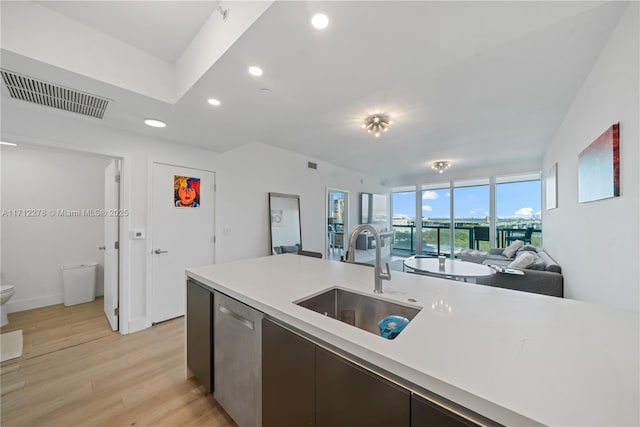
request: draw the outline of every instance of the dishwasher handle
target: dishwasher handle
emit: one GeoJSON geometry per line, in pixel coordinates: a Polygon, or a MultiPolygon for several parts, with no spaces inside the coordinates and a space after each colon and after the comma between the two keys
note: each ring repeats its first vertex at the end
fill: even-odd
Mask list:
{"type": "Polygon", "coordinates": [[[238,321],[249,329],[254,330],[254,322],[246,318],[222,305],[218,305],[218,309],[221,313],[225,314],[234,319],[238,321]]]}

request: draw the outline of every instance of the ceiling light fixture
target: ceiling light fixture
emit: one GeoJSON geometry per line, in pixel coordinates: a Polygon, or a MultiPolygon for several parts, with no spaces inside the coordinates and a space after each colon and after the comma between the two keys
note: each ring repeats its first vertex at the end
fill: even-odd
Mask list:
{"type": "Polygon", "coordinates": [[[365,120],[361,127],[366,130],[370,133],[374,133],[374,137],[379,137],[381,131],[387,131],[392,122],[387,114],[377,114],[373,114],[368,116],[365,120]]]}
{"type": "Polygon", "coordinates": [[[249,73],[254,76],[262,76],[263,74],[263,70],[259,67],[255,66],[251,66],[248,70],[249,73]]]}
{"type": "Polygon", "coordinates": [[[145,118],[144,123],[149,126],[158,128],[162,128],[166,127],[166,123],[163,122],[159,120],[153,119],[146,119],[145,118]]]}
{"type": "Polygon", "coordinates": [[[0,145],[15,146],[17,146],[17,144],[8,142],[0,141],[0,145]]]}
{"type": "Polygon", "coordinates": [[[319,29],[323,29],[327,27],[329,23],[329,19],[326,14],[321,13],[317,13],[319,14],[316,14],[312,17],[311,22],[314,28],[319,29]]]}
{"type": "Polygon", "coordinates": [[[437,172],[441,174],[452,165],[447,161],[438,161],[436,162],[435,162],[431,165],[432,169],[436,170],[437,172]]]}
{"type": "Polygon", "coordinates": [[[208,103],[213,106],[220,106],[221,104],[222,103],[218,100],[213,98],[209,98],[211,99],[208,99],[208,103]]]}

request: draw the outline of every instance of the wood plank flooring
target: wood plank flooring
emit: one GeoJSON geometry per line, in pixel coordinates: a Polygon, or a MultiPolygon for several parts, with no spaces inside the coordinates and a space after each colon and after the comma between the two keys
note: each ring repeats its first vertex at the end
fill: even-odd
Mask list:
{"type": "Polygon", "coordinates": [[[101,297],[92,302],[65,307],[61,304],[8,314],[9,324],[0,329],[1,334],[21,329],[23,330],[23,354],[21,358],[2,363],[13,363],[93,340],[115,334],[110,329],[107,319],[103,312],[103,298],[101,297]]]}
{"type": "Polygon", "coordinates": [[[22,320],[10,314],[10,323],[2,332],[23,328],[25,340],[25,352],[21,358],[3,362],[0,368],[1,409],[0,423],[3,427],[14,426],[206,426],[223,427],[236,425],[212,397],[205,394],[204,390],[194,378],[184,379],[184,318],[179,318],[166,322],[140,332],[124,336],[110,331],[102,312],[102,300],[96,303],[104,324],[98,328],[100,321],[89,314],[86,318],[74,311],[66,314],[64,309],[87,309],[91,307],[47,307],[39,310],[49,316],[47,321],[40,316],[32,316],[31,320],[22,320]],[[75,321],[63,320],[70,315],[75,321]]]}

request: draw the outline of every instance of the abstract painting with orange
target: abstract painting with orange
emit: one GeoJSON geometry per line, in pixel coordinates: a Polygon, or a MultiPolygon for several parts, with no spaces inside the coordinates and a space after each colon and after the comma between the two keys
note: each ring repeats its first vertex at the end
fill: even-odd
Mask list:
{"type": "Polygon", "coordinates": [[[174,203],[176,207],[183,208],[200,207],[200,178],[196,178],[183,176],[174,176],[174,203]]]}

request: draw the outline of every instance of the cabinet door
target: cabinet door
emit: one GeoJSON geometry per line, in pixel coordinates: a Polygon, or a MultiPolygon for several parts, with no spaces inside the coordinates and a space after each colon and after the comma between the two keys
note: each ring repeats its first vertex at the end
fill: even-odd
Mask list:
{"type": "Polygon", "coordinates": [[[455,427],[476,426],[478,425],[451,412],[413,393],[411,401],[411,427],[455,427]]]}
{"type": "Polygon", "coordinates": [[[213,376],[212,365],[212,302],[213,294],[207,289],[201,286],[194,281],[188,279],[187,284],[186,333],[187,359],[187,366],[199,381],[205,388],[208,393],[212,393],[213,376]]]}
{"type": "Polygon", "coordinates": [[[316,427],[391,427],[410,427],[410,395],[409,391],[366,370],[324,349],[316,347],[316,427]]]}
{"type": "Polygon", "coordinates": [[[263,387],[262,392],[263,400],[262,427],[311,427],[315,425],[315,344],[289,331],[270,320],[265,318],[262,325],[262,371],[263,387]]]}

